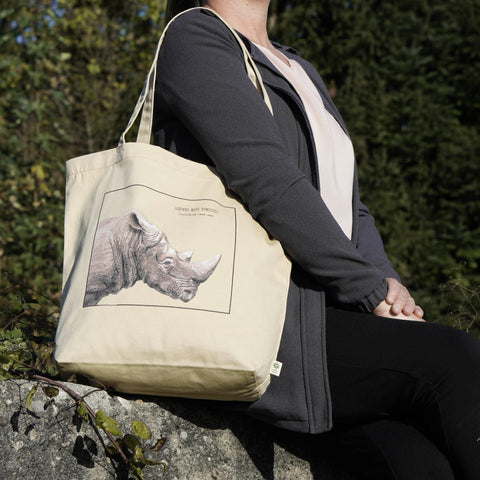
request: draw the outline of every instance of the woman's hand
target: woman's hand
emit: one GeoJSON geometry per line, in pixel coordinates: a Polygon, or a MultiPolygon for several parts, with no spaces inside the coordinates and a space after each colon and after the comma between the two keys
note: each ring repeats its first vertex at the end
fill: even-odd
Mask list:
{"type": "Polygon", "coordinates": [[[421,307],[417,305],[405,287],[394,278],[387,278],[388,293],[385,300],[380,303],[373,311],[375,315],[393,318],[417,321],[424,321],[423,318],[424,313],[421,307]]]}

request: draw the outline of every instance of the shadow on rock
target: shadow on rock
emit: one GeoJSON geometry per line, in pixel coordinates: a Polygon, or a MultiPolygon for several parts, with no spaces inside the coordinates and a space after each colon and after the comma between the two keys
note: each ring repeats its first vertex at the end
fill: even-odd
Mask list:
{"type": "MultiPolygon", "coordinates": [[[[344,472],[322,452],[322,441],[321,436],[296,433],[276,428],[249,417],[241,413],[222,407],[223,402],[218,402],[177,398],[149,397],[141,397],[145,402],[152,402],[174,415],[202,429],[215,430],[229,430],[237,438],[260,473],[264,480],[275,480],[275,445],[280,448],[304,461],[309,463],[312,480],[355,480],[344,472]]],[[[131,399],[140,398],[136,396],[125,395],[131,399]]]]}

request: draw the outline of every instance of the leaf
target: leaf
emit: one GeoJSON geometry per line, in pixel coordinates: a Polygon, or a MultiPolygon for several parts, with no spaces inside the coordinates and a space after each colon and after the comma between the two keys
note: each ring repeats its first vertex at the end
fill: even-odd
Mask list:
{"type": "MultiPolygon", "coordinates": [[[[115,444],[110,444],[106,449],[107,454],[113,457],[119,456],[121,454],[120,453],[115,444]]],[[[122,439],[117,439],[117,444],[120,449],[124,450],[125,444],[122,439]]]]}
{"type": "Polygon", "coordinates": [[[150,459],[144,459],[144,461],[145,465],[152,466],[158,465],[162,465],[165,471],[167,468],[167,466],[165,461],[157,461],[150,459]]]}
{"type": "Polygon", "coordinates": [[[167,438],[165,437],[161,437],[150,450],[155,452],[159,452],[165,445],[167,438]]]}
{"type": "Polygon", "coordinates": [[[135,419],[132,423],[132,427],[135,434],[142,439],[147,440],[151,438],[151,432],[144,422],[136,420],[135,419]]]}
{"type": "Polygon", "coordinates": [[[9,336],[11,340],[18,340],[22,339],[23,335],[22,330],[21,330],[17,328],[15,329],[5,333],[7,334],[5,335],[8,339],[9,336]]]}
{"type": "Polygon", "coordinates": [[[11,15],[16,11],[13,9],[3,9],[1,10],[0,11],[0,20],[5,18],[9,18],[7,17],[11,15]]]}
{"type": "Polygon", "coordinates": [[[55,387],[51,386],[45,386],[41,388],[44,390],[43,391],[47,397],[52,398],[56,397],[59,393],[59,389],[55,387]]]}
{"type": "Polygon", "coordinates": [[[140,466],[130,463],[129,466],[129,468],[131,472],[137,479],[142,480],[144,479],[143,472],[140,466]]]}
{"type": "Polygon", "coordinates": [[[101,69],[99,65],[97,64],[95,59],[92,59],[88,65],[87,66],[87,70],[90,74],[94,75],[100,73],[101,71],[101,69]]]}
{"type": "Polygon", "coordinates": [[[106,415],[104,411],[99,410],[96,414],[95,423],[97,427],[102,429],[112,434],[112,435],[121,436],[121,432],[119,423],[114,419],[106,415]]]}
{"type": "Polygon", "coordinates": [[[134,453],[136,448],[142,445],[140,441],[139,438],[131,434],[126,434],[123,438],[124,445],[133,453],[134,453]]]}
{"type": "Polygon", "coordinates": [[[145,465],[145,460],[144,456],[143,451],[140,445],[136,446],[133,452],[133,456],[131,460],[132,463],[136,465],[145,465]]]}
{"type": "Polygon", "coordinates": [[[71,53],[69,52],[61,52],[59,56],[59,60],[62,62],[64,62],[70,60],[71,56],[71,53]]]}
{"type": "Polygon", "coordinates": [[[115,456],[119,454],[118,450],[114,444],[111,444],[107,446],[105,450],[106,450],[107,455],[111,456],[115,456]]]}
{"type": "Polygon", "coordinates": [[[28,394],[26,400],[26,404],[27,410],[28,410],[33,413],[35,413],[34,408],[33,410],[32,404],[33,398],[38,389],[38,385],[34,385],[28,394]]]}
{"type": "Polygon", "coordinates": [[[87,408],[84,402],[80,402],[77,409],[77,414],[82,418],[87,421],[89,420],[89,413],[87,408]]]}

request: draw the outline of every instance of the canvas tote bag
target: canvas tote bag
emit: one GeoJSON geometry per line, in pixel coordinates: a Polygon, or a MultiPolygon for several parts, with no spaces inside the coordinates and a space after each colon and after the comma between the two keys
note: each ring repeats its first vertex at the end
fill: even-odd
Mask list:
{"type": "MultiPolygon", "coordinates": [[[[255,400],[265,391],[270,381],[270,372],[277,353],[283,328],[290,271],[290,264],[281,247],[247,212],[242,205],[228,194],[219,178],[206,166],[184,159],[150,143],[156,67],[161,37],[143,90],[127,127],[116,148],[71,159],[67,162],[64,260],[62,306],[56,337],[55,359],[64,371],[85,375],[122,392],[223,400],[255,400]],[[141,111],[142,115],[137,142],[126,143],[125,136],[141,111]]],[[[243,49],[249,76],[269,103],[261,78],[243,43],[232,30],[243,49]]]]}

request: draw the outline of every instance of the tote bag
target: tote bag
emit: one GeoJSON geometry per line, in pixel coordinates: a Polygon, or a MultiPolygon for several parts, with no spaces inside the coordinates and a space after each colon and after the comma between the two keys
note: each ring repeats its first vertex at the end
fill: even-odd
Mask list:
{"type": "MultiPolygon", "coordinates": [[[[157,57],[167,26],[157,47],[153,63],[132,116],[116,148],[70,159],[66,167],[65,237],[62,306],[56,337],[55,359],[63,371],[85,375],[122,392],[223,400],[255,400],[265,391],[270,381],[270,372],[279,347],[284,321],[291,265],[278,242],[272,239],[236,199],[229,195],[221,181],[208,167],[182,158],[150,143],[157,57]],[[141,111],[142,115],[137,142],[125,142],[125,135],[141,111]]],[[[269,104],[261,78],[243,43],[232,30],[244,52],[248,74],[269,104]]]]}

